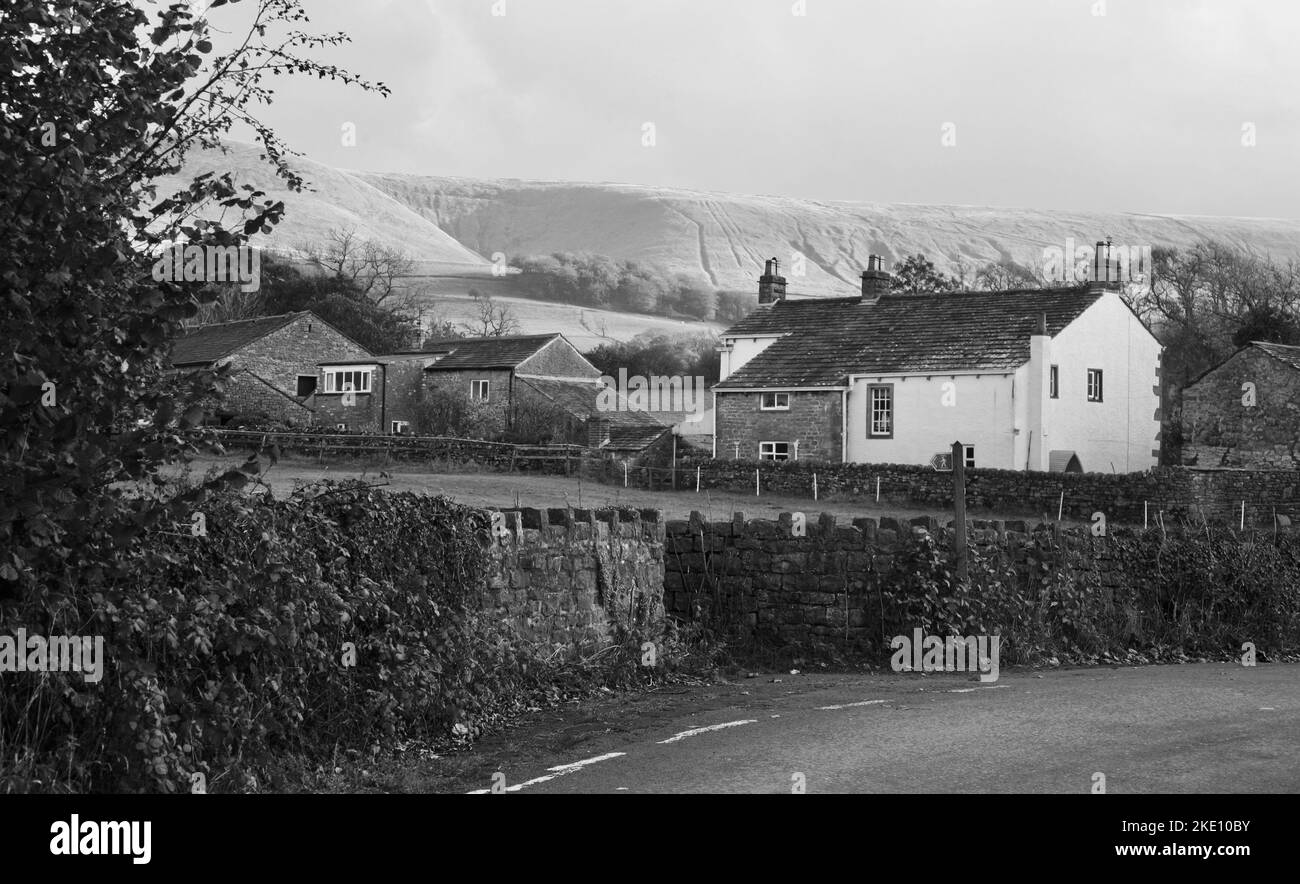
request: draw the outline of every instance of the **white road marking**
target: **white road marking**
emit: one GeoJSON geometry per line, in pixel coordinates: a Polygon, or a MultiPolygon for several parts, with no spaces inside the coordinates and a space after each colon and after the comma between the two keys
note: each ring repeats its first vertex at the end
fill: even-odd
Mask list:
{"type": "Polygon", "coordinates": [[[688,737],[698,735],[704,733],[758,722],[751,719],[730,722],[687,730],[679,733],[668,739],[659,742],[659,744],[668,744],[676,742],[688,737]]]}
{"type": "MultiPolygon", "coordinates": [[[[614,752],[577,762],[548,768],[549,775],[544,775],[506,788],[505,792],[517,792],[527,787],[550,781],[574,772],[586,766],[626,755],[621,752],[614,752]]],[[[473,790],[466,794],[490,794],[490,789],[473,790]]]]}
{"type": "Polygon", "coordinates": [[[818,707],[819,710],[826,711],[830,711],[881,704],[888,702],[887,700],[870,700],[838,705],[834,705],[818,707]]]}

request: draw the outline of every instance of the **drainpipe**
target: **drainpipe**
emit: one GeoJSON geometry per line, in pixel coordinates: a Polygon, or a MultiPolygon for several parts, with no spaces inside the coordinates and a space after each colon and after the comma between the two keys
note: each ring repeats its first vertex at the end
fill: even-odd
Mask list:
{"type": "MultiPolygon", "coordinates": [[[[847,450],[847,407],[848,387],[842,391],[842,402],[841,415],[842,419],[841,434],[841,463],[848,463],[847,450]]],[[[853,383],[850,375],[849,382],[849,387],[853,383]]]]}
{"type": "Polygon", "coordinates": [[[383,384],[381,394],[381,418],[379,428],[380,435],[387,435],[386,428],[387,427],[386,414],[387,368],[386,364],[380,364],[379,366],[383,384]]]}

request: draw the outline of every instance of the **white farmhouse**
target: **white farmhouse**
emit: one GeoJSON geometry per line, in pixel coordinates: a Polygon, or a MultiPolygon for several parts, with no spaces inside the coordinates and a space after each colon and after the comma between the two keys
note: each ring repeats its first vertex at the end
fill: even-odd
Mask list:
{"type": "Polygon", "coordinates": [[[969,467],[1043,471],[1138,472],[1158,464],[1160,431],[1160,344],[1122,299],[1117,284],[1097,283],[1068,288],[939,294],[891,294],[881,258],[872,255],[859,298],[788,300],[776,260],[769,261],[760,282],[759,309],[722,334],[720,382],[716,387],[715,459],[925,464],[961,440],[969,467]]]}

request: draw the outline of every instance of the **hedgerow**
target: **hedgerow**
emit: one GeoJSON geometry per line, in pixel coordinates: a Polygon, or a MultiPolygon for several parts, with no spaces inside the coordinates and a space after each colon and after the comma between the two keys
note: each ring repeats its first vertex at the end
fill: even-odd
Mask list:
{"type": "Polygon", "coordinates": [[[1023,561],[1011,562],[1004,553],[970,550],[968,581],[958,580],[948,554],[929,534],[907,540],[878,582],[881,635],[908,634],[918,626],[928,635],[1001,635],[1001,656],[1008,663],[1028,663],[1051,657],[1082,662],[1130,658],[1136,654],[1148,659],[1240,656],[1242,644],[1250,642],[1265,659],[1300,651],[1300,537],[1289,535],[1254,543],[1237,538],[1167,537],[1155,531],[1106,538],[1114,571],[1123,577],[1106,585],[1093,567],[1080,567],[1080,551],[1055,544],[1049,531],[1036,534],[1024,548],[1023,561]]]}
{"type": "Polygon", "coordinates": [[[479,733],[484,721],[597,681],[623,686],[665,670],[633,665],[644,635],[621,635],[598,673],[593,666],[544,664],[533,649],[479,605],[489,541],[487,515],[442,498],[382,493],[361,485],[311,487],[281,501],[262,495],[212,493],[194,503],[206,523],[207,536],[193,536],[188,523],[157,527],[127,550],[105,549],[104,554],[130,558],[130,570],[95,567],[96,549],[80,549],[79,589],[70,595],[36,594],[3,609],[4,633],[100,635],[105,641],[105,677],[94,685],[77,673],[6,673],[0,698],[0,791],[191,791],[201,775],[205,789],[243,791],[267,787],[266,776],[292,758],[311,763],[343,748],[379,752],[409,740],[431,741],[479,733]]]}

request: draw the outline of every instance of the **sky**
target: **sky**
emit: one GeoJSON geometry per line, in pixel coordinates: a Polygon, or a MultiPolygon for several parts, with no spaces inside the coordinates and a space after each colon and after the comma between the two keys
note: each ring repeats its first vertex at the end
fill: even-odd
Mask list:
{"type": "MultiPolygon", "coordinates": [[[[279,80],[275,104],[259,112],[289,144],[314,160],[342,168],[447,176],[617,182],[831,201],[979,205],[1173,214],[1300,217],[1300,1],[1273,0],[304,0],[314,31],[346,31],[353,41],[319,56],[393,89],[387,98],[321,80],[279,80]],[[355,144],[344,144],[347,123],[355,127],[355,144]]],[[[240,15],[227,6],[209,12],[213,28],[232,30],[240,15]]]]}

